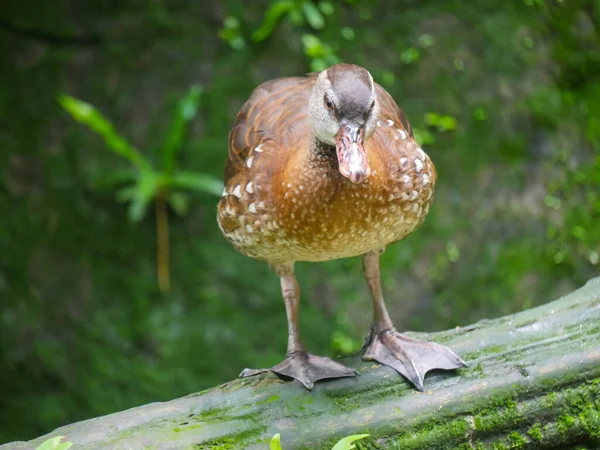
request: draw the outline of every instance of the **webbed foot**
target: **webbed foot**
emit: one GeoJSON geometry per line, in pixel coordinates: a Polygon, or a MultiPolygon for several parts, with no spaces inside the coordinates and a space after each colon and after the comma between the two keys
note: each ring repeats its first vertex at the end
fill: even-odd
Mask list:
{"type": "Polygon", "coordinates": [[[247,377],[252,376],[270,371],[282,376],[292,378],[298,380],[306,389],[311,390],[315,382],[322,379],[328,379],[354,376],[358,373],[353,369],[344,366],[326,357],[322,357],[313,355],[304,351],[299,351],[288,354],[284,360],[274,367],[267,369],[245,369],[241,372],[240,377],[247,377]]]}
{"type": "Polygon", "coordinates": [[[381,332],[375,332],[371,331],[365,342],[366,350],[362,359],[376,361],[384,365],[390,366],[410,381],[422,392],[424,388],[424,378],[426,373],[431,370],[438,369],[448,370],[466,367],[464,361],[450,349],[437,343],[417,340],[405,336],[392,328],[381,332]]]}

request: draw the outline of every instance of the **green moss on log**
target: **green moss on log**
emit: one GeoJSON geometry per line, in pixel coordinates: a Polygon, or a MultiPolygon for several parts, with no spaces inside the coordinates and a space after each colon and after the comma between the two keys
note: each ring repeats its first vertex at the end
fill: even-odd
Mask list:
{"type": "MultiPolygon", "coordinates": [[[[157,403],[65,427],[31,442],[0,446],[0,450],[30,449],[52,435],[65,435],[81,450],[141,448],[178,449],[267,449],[270,436],[280,432],[285,450],[312,449],[329,450],[340,438],[350,434],[369,433],[370,437],[356,444],[357,449],[447,450],[456,449],[597,448],[600,444],[600,313],[600,281],[599,277],[572,294],[549,304],[518,314],[443,333],[452,336],[446,343],[468,359],[469,367],[455,372],[440,372],[427,375],[425,393],[417,392],[391,369],[351,358],[343,362],[357,368],[360,374],[357,378],[318,383],[310,393],[297,383],[283,381],[271,374],[248,379],[239,379],[207,391],[164,403],[157,403]]],[[[427,339],[437,340],[438,334],[431,334],[427,339]]]]}

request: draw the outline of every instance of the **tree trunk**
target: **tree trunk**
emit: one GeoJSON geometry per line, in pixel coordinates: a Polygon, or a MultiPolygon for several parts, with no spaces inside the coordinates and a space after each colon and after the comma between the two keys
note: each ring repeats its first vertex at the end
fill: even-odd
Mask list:
{"type": "Polygon", "coordinates": [[[369,433],[370,437],[357,443],[357,449],[537,449],[600,449],[600,278],[596,278],[568,296],[536,308],[495,320],[485,320],[471,326],[429,335],[409,333],[416,337],[442,342],[462,355],[470,367],[458,371],[431,373],[427,376],[424,393],[417,392],[393,370],[373,363],[362,362],[359,357],[349,358],[343,362],[359,369],[358,378],[317,383],[309,393],[296,382],[284,382],[272,374],[236,380],[200,393],[167,402],[151,404],[63,427],[33,441],[0,446],[0,450],[33,449],[51,436],[63,435],[73,443],[73,450],[100,449],[268,449],[268,441],[276,433],[280,433],[284,450],[307,448],[330,449],[339,438],[352,434],[369,433]]]}

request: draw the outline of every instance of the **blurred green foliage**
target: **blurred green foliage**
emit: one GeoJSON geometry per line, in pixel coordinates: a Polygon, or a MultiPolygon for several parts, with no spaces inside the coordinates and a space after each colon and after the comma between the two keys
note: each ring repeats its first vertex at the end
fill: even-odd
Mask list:
{"type": "Polygon", "coordinates": [[[77,121],[84,124],[104,138],[108,148],[131,163],[134,170],[123,171],[116,177],[107,177],[112,181],[126,186],[120,188],[117,194],[119,200],[129,202],[128,214],[131,221],[138,222],[142,220],[150,203],[155,202],[157,230],[157,271],[158,285],[162,292],[168,291],[170,286],[168,220],[166,205],[170,206],[175,213],[185,217],[189,207],[189,199],[184,190],[190,189],[220,195],[224,184],[213,176],[186,171],[176,170],[177,154],[181,147],[188,123],[196,117],[201,91],[200,85],[194,85],[179,102],[160,152],[162,165],[160,170],[153,169],[150,161],[124,139],[117,134],[111,122],[104,117],[93,106],[67,95],[61,95],[59,101],[62,107],[77,121]]]}
{"type": "MultiPolygon", "coordinates": [[[[266,265],[237,254],[222,237],[215,220],[216,197],[203,194],[223,172],[229,123],[252,89],[269,78],[302,74],[339,60],[365,65],[407,112],[418,139],[435,162],[439,177],[434,206],[421,229],[382,255],[382,279],[386,299],[397,328],[425,331],[452,327],[534,306],[571,290],[598,273],[600,248],[600,79],[600,4],[591,0],[556,1],[534,0],[477,2],[447,1],[315,1],[133,2],[72,4],[36,0],[0,2],[0,14],[13,26],[0,29],[2,61],[0,183],[0,368],[0,442],[30,438],[69,422],[191,393],[235,377],[245,367],[264,367],[278,362],[285,351],[287,330],[278,281],[266,265]],[[166,184],[171,200],[166,207],[171,247],[171,291],[162,295],[155,285],[157,216],[141,214],[166,184]],[[67,116],[55,100],[63,92],[79,120],[94,117],[96,130],[110,142],[103,141],[67,116]],[[129,201],[129,207],[114,201],[117,191],[129,201]]],[[[357,350],[369,326],[371,304],[357,259],[297,265],[302,294],[301,322],[305,344],[315,353],[335,355],[357,350]]]]}

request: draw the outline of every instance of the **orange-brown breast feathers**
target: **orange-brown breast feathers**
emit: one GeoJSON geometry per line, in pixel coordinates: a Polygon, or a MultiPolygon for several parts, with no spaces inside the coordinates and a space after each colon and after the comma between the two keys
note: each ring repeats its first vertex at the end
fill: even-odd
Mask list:
{"type": "Polygon", "coordinates": [[[433,194],[435,171],[433,164],[414,140],[412,130],[405,115],[388,93],[379,84],[375,87],[380,107],[379,120],[375,132],[365,143],[365,149],[373,172],[366,182],[356,186],[338,172],[335,150],[312,148],[308,104],[315,81],[314,75],[304,78],[285,78],[264,83],[256,89],[236,117],[229,136],[229,155],[225,175],[225,190],[219,206],[218,219],[222,231],[238,250],[247,255],[274,263],[299,260],[314,261],[352,256],[382,247],[403,237],[419,225],[427,213],[433,194]]]}

